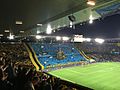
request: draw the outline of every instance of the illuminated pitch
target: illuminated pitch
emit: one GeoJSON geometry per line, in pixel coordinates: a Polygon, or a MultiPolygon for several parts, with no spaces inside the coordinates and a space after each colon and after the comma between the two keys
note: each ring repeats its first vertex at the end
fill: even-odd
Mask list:
{"type": "Polygon", "coordinates": [[[49,74],[53,74],[52,75],[62,79],[65,80],[81,85],[95,90],[120,90],[120,63],[118,62],[108,62],[104,63],[99,63],[91,64],[83,66],[79,66],[68,68],[61,69],[49,72],[49,74]]]}

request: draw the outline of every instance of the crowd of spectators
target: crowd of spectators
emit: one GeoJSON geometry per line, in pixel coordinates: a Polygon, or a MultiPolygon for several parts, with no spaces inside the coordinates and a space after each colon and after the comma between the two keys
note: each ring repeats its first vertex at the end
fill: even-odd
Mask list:
{"type": "Polygon", "coordinates": [[[43,72],[40,70],[41,71],[36,71],[33,67],[29,67],[17,66],[11,61],[7,64],[4,63],[4,61],[1,61],[0,64],[0,90],[78,90],[78,89],[71,87],[67,82],[67,85],[63,83],[63,81],[58,78],[52,76],[47,74],[48,73],[43,72]]]}
{"type": "Polygon", "coordinates": [[[0,43],[0,58],[2,59],[3,58],[7,61],[13,59],[11,60],[18,61],[25,61],[29,59],[29,56],[26,49],[23,44],[17,43],[0,43]]]}
{"type": "Polygon", "coordinates": [[[67,83],[64,81],[60,79],[50,75],[45,72],[41,71],[43,70],[36,71],[34,66],[29,62],[29,65],[26,65],[26,63],[31,60],[29,60],[29,56],[23,44],[15,44],[5,43],[1,43],[0,46],[0,90],[80,90],[73,86],[75,85],[71,86],[67,81],[67,83]]]}
{"type": "Polygon", "coordinates": [[[85,54],[88,54],[86,55],[94,59],[98,62],[105,62],[110,61],[119,62],[120,60],[120,45],[119,47],[118,43],[106,43],[102,44],[92,43],[78,43],[80,44],[76,44],[76,47],[80,50],[84,51],[85,54]]]}
{"type": "MultiPolygon", "coordinates": [[[[19,43],[15,44],[17,43],[9,44],[11,43],[0,43],[0,90],[83,90],[78,88],[81,88],[79,87],[74,87],[75,85],[72,86],[69,82],[66,82],[60,79],[50,75],[45,72],[41,71],[43,70],[36,71],[35,68],[30,61],[28,53],[26,49],[23,44],[19,43]],[[28,63],[28,65],[25,64],[28,63]]],[[[84,51],[86,55],[94,59],[98,62],[106,62],[111,61],[118,62],[120,57],[120,46],[119,46],[115,43],[96,44],[95,43],[78,43],[74,45],[80,50],[84,51]]],[[[73,66],[73,64],[72,64],[67,64],[69,65],[64,67],[73,66]]],[[[77,64],[81,64],[81,61],[80,63],[77,64]]]]}

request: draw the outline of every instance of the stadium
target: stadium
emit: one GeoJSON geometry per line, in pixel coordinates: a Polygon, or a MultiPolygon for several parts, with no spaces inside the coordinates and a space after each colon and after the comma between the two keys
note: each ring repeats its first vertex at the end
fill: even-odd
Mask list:
{"type": "Polygon", "coordinates": [[[4,12],[0,16],[0,90],[119,90],[120,88],[120,41],[120,31],[119,33],[120,25],[119,26],[120,19],[120,0],[76,0],[78,1],[70,0],[62,1],[58,0],[48,1],[41,0],[31,1],[26,1],[23,0],[19,1],[0,1],[1,10],[4,12]]]}

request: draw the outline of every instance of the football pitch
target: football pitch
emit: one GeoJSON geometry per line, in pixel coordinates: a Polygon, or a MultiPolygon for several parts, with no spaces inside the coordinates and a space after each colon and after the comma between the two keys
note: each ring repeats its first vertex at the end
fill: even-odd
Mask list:
{"type": "Polygon", "coordinates": [[[50,74],[57,77],[67,81],[81,85],[95,90],[120,90],[120,63],[118,62],[108,62],[104,63],[96,63],[83,66],[78,66],[66,68],[61,69],[49,72],[49,74],[50,74]]]}

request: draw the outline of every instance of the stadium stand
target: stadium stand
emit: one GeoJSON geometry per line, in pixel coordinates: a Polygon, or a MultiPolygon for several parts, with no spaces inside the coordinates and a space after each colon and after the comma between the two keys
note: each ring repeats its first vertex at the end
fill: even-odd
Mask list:
{"type": "Polygon", "coordinates": [[[53,44],[47,43],[42,44],[40,43],[31,43],[31,45],[33,48],[41,64],[46,68],[50,66],[51,66],[55,67],[53,66],[58,65],[64,64],[62,65],[67,64],[73,62],[78,62],[84,60],[85,60],[84,57],[81,56],[78,50],[74,48],[73,44],[67,43],[57,44],[59,43],[51,43],[53,44]]]}
{"type": "MultiPolygon", "coordinates": [[[[28,65],[26,65],[30,60],[29,55],[24,45],[20,43],[13,43],[15,44],[7,43],[1,43],[0,46],[0,90],[67,90],[92,90],[92,89],[71,83],[60,79],[56,77],[51,75],[46,72],[40,71],[42,70],[36,71],[36,70],[33,65],[32,66],[30,61],[28,65]]],[[[32,43],[28,44],[31,45],[36,53],[38,58],[43,65],[47,68],[49,65],[50,64],[54,66],[60,64],[65,65],[63,64],[68,65],[69,63],[70,62],[74,63],[75,62],[79,62],[83,60],[85,60],[83,56],[82,57],[77,49],[77,48],[81,50],[88,56],[95,59],[97,62],[112,61],[118,62],[120,55],[119,57],[120,52],[119,45],[116,43],[99,44],[91,43],[75,43],[74,45],[70,43],[59,43],[61,44],[55,43],[51,44],[45,43],[32,43]],[[60,58],[62,54],[63,58],[60,58]],[[60,56],[59,58],[59,54],[60,52],[60,56]]]]}
{"type": "Polygon", "coordinates": [[[20,63],[20,61],[23,62],[29,60],[29,56],[26,50],[26,49],[23,44],[17,43],[0,43],[0,57],[1,59],[5,59],[5,61],[12,60],[15,62],[19,61],[20,63]]]}
{"type": "Polygon", "coordinates": [[[76,44],[76,47],[80,50],[82,50],[86,53],[84,54],[88,54],[86,55],[94,59],[98,62],[102,62],[105,61],[103,62],[110,61],[119,62],[120,54],[120,45],[119,47],[118,43],[106,43],[102,44],[90,43],[79,43],[81,44],[76,44]]]}
{"type": "MultiPolygon", "coordinates": [[[[0,46],[0,79],[0,90],[67,90],[78,90],[82,89],[87,90],[92,90],[86,87],[81,86],[74,84],[68,82],[55,77],[50,75],[45,72],[41,71],[42,70],[36,71],[36,70],[31,63],[31,62],[28,63],[29,60],[30,62],[30,58],[28,57],[29,55],[24,45],[25,44],[19,43],[13,43],[15,44],[7,43],[1,43],[0,46]]],[[[66,51],[65,54],[71,55],[70,52],[66,51]]],[[[78,51],[75,50],[74,53],[78,55],[78,51]]],[[[64,47],[63,48],[67,45],[68,47],[68,44],[66,44],[62,46],[64,47]]],[[[51,55],[54,55],[52,52],[51,55]]],[[[73,46],[70,47],[73,48],[73,46]]],[[[67,46],[66,48],[68,48],[67,46]]]]}

